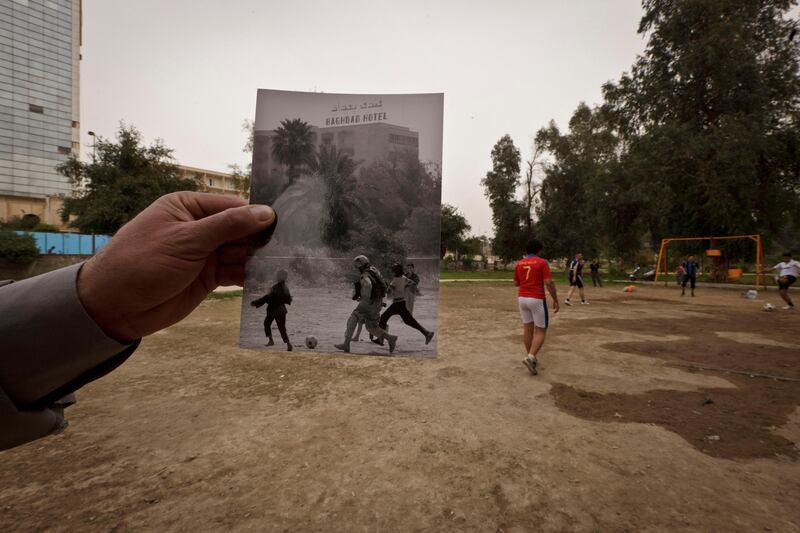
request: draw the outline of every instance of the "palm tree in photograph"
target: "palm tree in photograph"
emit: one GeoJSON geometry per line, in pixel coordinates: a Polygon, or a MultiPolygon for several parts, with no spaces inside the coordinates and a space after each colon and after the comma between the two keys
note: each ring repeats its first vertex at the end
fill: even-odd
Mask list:
{"type": "Polygon", "coordinates": [[[327,211],[328,215],[324,228],[323,239],[325,243],[334,248],[343,249],[347,246],[349,231],[357,210],[355,199],[356,182],[354,173],[362,161],[353,160],[349,155],[338,150],[335,145],[322,145],[318,150],[315,157],[309,159],[309,169],[320,177],[326,185],[327,195],[327,211]]]}
{"type": "Polygon", "coordinates": [[[289,186],[299,177],[302,166],[308,163],[313,154],[314,149],[312,139],[312,126],[298,118],[282,120],[280,124],[272,138],[272,154],[279,162],[287,167],[289,186]]]}

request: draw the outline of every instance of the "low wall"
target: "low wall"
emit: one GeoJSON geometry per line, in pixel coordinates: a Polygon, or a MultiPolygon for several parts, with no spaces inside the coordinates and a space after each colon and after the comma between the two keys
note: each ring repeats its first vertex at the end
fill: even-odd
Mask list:
{"type": "Polygon", "coordinates": [[[36,260],[29,264],[22,265],[0,262],[0,280],[6,280],[8,279],[19,280],[38,275],[81,262],[89,258],[91,256],[81,255],[42,255],[36,260]]]}

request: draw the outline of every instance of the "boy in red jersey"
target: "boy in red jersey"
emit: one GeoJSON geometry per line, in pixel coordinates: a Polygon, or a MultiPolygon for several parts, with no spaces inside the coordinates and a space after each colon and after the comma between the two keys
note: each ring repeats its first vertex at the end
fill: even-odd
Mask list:
{"type": "Polygon", "coordinates": [[[553,302],[554,314],[558,312],[559,306],[555,283],[553,282],[548,262],[537,255],[542,250],[542,243],[534,238],[527,242],[525,257],[516,263],[514,278],[515,285],[519,287],[518,296],[519,307],[524,330],[524,343],[528,354],[523,362],[533,375],[537,375],[539,371],[539,364],[537,356],[544,342],[549,320],[545,292],[545,284],[553,302]]]}

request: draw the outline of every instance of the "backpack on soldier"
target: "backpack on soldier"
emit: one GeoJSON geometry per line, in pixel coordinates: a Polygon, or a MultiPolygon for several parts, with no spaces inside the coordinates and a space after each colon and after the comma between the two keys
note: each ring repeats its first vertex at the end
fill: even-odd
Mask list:
{"type": "Polygon", "coordinates": [[[388,288],[379,271],[373,267],[369,267],[365,272],[369,277],[372,285],[371,301],[375,302],[383,300],[387,293],[388,288]]]}

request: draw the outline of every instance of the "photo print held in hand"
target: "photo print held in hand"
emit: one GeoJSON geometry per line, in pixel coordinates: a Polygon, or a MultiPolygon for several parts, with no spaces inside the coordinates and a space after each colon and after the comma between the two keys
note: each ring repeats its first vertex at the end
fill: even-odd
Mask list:
{"type": "Polygon", "coordinates": [[[316,352],[344,352],[363,355],[436,357],[440,234],[443,94],[361,95],[259,90],[256,110],[250,203],[272,205],[280,220],[268,245],[253,249],[247,261],[239,344],[246,348],[316,352]]]}

